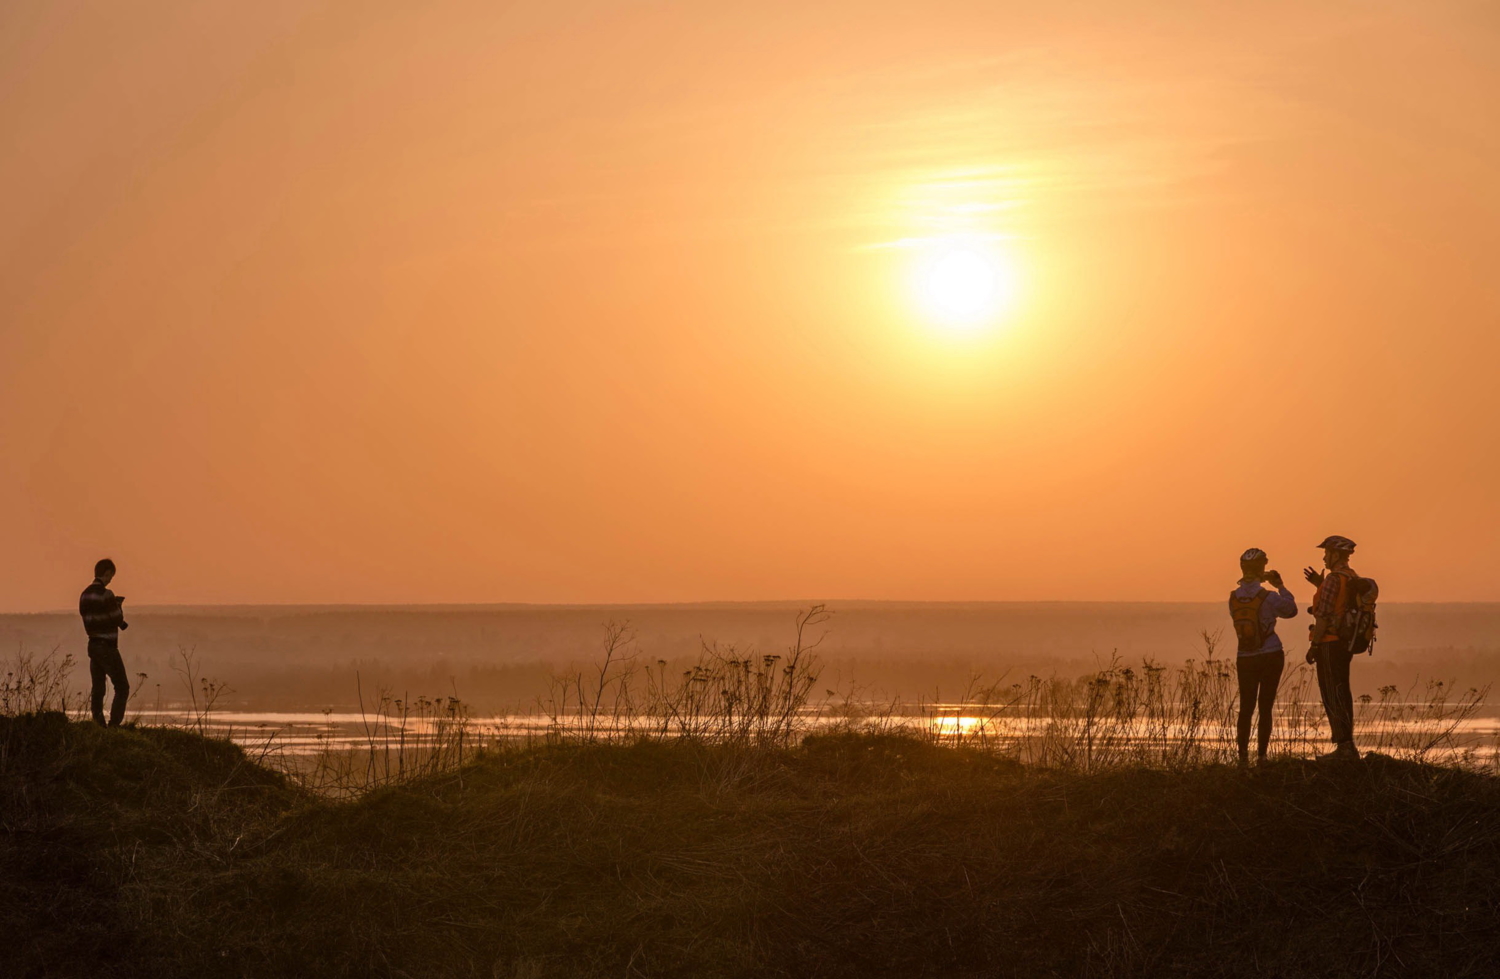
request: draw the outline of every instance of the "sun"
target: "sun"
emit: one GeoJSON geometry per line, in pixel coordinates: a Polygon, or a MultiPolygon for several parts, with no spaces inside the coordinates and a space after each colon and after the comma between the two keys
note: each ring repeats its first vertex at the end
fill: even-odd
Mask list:
{"type": "Polygon", "coordinates": [[[924,316],[940,326],[957,331],[968,332],[977,330],[996,321],[1012,304],[1016,288],[1014,267],[1007,257],[989,243],[962,239],[932,241],[923,248],[916,264],[913,280],[915,302],[924,316]]]}

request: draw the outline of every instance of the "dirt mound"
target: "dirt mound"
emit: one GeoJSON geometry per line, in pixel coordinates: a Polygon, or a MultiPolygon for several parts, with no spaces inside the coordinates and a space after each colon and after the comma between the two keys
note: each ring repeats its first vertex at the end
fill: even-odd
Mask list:
{"type": "Polygon", "coordinates": [[[491,751],[460,771],[335,803],[304,798],[224,745],[169,731],[103,732],[45,717],[10,722],[0,736],[25,748],[6,756],[0,925],[10,937],[11,974],[587,977],[591,976],[1225,976],[1488,975],[1500,935],[1500,780],[1376,757],[1346,769],[1283,761],[1247,773],[1224,767],[1060,775],[900,737],[823,737],[786,752],[680,743],[491,751]]]}

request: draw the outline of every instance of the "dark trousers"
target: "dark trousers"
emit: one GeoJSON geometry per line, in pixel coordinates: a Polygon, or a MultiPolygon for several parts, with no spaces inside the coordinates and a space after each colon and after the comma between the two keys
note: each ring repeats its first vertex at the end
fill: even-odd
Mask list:
{"type": "Polygon", "coordinates": [[[1248,751],[1252,712],[1259,710],[1259,720],[1257,735],[1258,754],[1263,758],[1266,754],[1274,722],[1274,704],[1285,662],[1284,652],[1278,651],[1237,656],[1236,663],[1240,695],[1240,704],[1237,722],[1237,737],[1239,750],[1243,753],[1248,751]]]}
{"type": "Polygon", "coordinates": [[[129,681],[118,646],[117,640],[90,638],[88,648],[92,686],[90,701],[93,720],[102,726],[106,724],[103,712],[103,703],[106,677],[113,683],[114,692],[108,726],[119,726],[124,717],[129,695],[129,681]]]}
{"type": "Polygon", "coordinates": [[[1350,681],[1350,666],[1353,655],[1341,642],[1322,642],[1313,647],[1320,693],[1330,726],[1331,740],[1335,745],[1353,741],[1353,702],[1350,681]]]}

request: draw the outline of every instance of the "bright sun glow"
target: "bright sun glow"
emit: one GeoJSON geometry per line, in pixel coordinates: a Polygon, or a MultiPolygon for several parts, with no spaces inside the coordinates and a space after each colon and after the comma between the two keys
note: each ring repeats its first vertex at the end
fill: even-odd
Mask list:
{"type": "Polygon", "coordinates": [[[920,257],[915,276],[916,300],[924,315],[943,327],[967,332],[979,329],[994,322],[1013,302],[1015,290],[1014,269],[1006,257],[987,243],[959,239],[932,242],[920,257]]]}

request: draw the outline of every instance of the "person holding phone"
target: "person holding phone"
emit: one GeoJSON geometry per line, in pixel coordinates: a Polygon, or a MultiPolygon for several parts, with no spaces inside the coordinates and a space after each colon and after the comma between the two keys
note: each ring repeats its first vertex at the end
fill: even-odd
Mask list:
{"type": "Polygon", "coordinates": [[[1236,669],[1240,693],[1240,704],[1237,722],[1237,745],[1240,765],[1248,765],[1248,748],[1252,715],[1258,708],[1257,760],[1265,762],[1274,721],[1274,703],[1285,664],[1284,649],[1275,629],[1277,618],[1292,618],[1298,613],[1296,600],[1286,587],[1279,572],[1267,569],[1268,557],[1260,548],[1245,550],[1240,559],[1241,577],[1236,588],[1230,595],[1229,606],[1238,641],[1236,669]],[[1270,583],[1274,591],[1264,588],[1262,582],[1270,583]]]}
{"type": "Polygon", "coordinates": [[[96,563],[94,580],[80,596],[79,609],[88,638],[88,652],[91,680],[90,706],[94,722],[106,727],[103,706],[106,677],[112,682],[114,690],[108,726],[117,728],[122,722],[128,701],[130,686],[118,645],[118,632],[128,628],[123,616],[123,597],[115,595],[108,587],[116,572],[115,562],[107,558],[96,563]]]}

